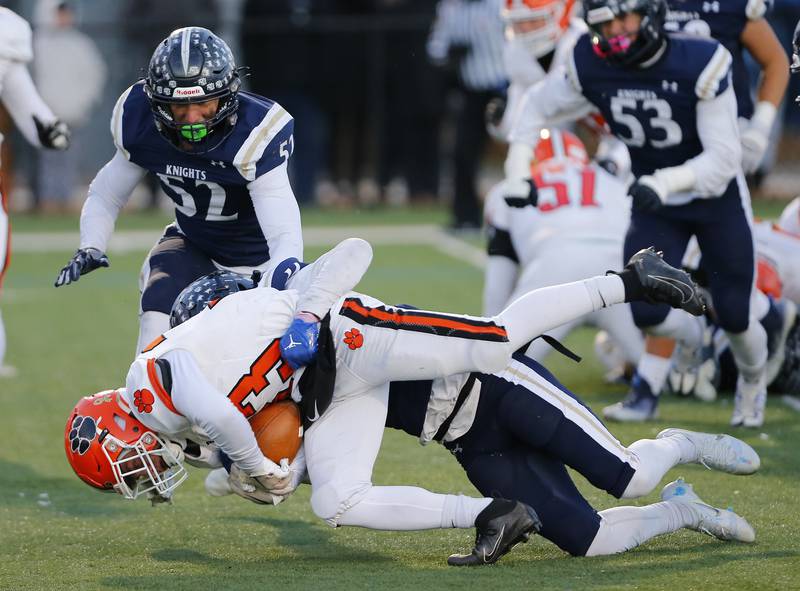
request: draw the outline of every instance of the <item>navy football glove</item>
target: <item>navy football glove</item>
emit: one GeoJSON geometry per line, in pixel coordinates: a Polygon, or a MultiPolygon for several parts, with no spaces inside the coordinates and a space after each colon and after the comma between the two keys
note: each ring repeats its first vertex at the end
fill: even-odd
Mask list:
{"type": "Polygon", "coordinates": [[[653,212],[663,207],[663,202],[657,191],[653,187],[639,179],[632,184],[628,189],[628,193],[632,200],[632,210],[642,212],[653,212]]]}
{"type": "Polygon", "coordinates": [[[94,270],[101,267],[110,267],[110,262],[106,255],[97,249],[93,248],[86,248],[84,249],[78,249],[68,264],[61,269],[54,284],[57,287],[77,281],[81,276],[94,270]]]}
{"type": "Polygon", "coordinates": [[[71,133],[69,128],[64,122],[57,120],[47,124],[44,123],[35,116],[33,118],[40,142],[45,149],[65,150],[69,147],[71,133]]]}
{"type": "Polygon", "coordinates": [[[301,312],[292,322],[280,341],[280,347],[282,356],[293,369],[297,369],[306,365],[313,361],[317,353],[320,321],[316,316],[307,312],[301,312]]]}

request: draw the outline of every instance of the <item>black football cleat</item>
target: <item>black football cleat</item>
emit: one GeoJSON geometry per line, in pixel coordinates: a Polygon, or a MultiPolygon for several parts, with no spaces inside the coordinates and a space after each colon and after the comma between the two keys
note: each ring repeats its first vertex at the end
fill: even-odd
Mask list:
{"type": "Polygon", "coordinates": [[[680,308],[696,316],[702,316],[707,308],[701,292],[688,273],[673,267],[663,260],[661,253],[656,252],[654,248],[650,247],[639,251],[631,257],[625,268],[633,271],[642,287],[645,301],[655,304],[664,302],[674,308],[680,308]]]}
{"type": "Polygon", "coordinates": [[[493,564],[520,542],[527,542],[531,534],[540,531],[541,523],[535,511],[529,506],[521,502],[502,499],[494,499],[477,517],[475,522],[476,530],[476,539],[475,546],[469,555],[453,554],[448,559],[448,564],[452,566],[478,566],[486,564],[493,564]]]}

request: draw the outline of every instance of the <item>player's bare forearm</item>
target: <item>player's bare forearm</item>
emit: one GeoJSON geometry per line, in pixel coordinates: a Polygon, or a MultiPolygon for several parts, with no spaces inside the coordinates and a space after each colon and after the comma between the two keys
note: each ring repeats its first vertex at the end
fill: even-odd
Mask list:
{"type": "Polygon", "coordinates": [[[789,82],[789,63],[785,52],[769,23],[764,18],[748,22],[743,31],[741,37],[742,43],[761,67],[763,74],[758,91],[758,101],[768,101],[776,107],[780,105],[789,82]]]}

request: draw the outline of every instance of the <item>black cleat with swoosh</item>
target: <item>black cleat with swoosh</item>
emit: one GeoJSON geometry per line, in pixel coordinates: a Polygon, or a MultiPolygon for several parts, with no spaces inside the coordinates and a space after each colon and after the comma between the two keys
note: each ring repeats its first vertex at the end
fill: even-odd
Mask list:
{"type": "Polygon", "coordinates": [[[476,530],[476,539],[475,546],[469,555],[453,554],[448,559],[448,564],[452,566],[477,566],[494,563],[519,543],[527,541],[532,533],[537,533],[541,527],[541,523],[535,511],[529,506],[521,502],[502,499],[494,499],[477,517],[475,522],[476,530]]]}
{"type": "Polygon", "coordinates": [[[642,287],[644,294],[644,300],[652,304],[664,303],[676,308],[682,309],[696,316],[702,316],[707,308],[701,292],[688,273],[673,267],[663,260],[662,253],[657,252],[651,247],[639,251],[631,257],[625,268],[633,271],[642,287]]]}

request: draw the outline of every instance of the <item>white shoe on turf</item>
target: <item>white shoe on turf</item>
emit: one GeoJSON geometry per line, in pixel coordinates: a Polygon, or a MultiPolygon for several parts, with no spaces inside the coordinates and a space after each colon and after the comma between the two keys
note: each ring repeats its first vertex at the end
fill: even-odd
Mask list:
{"type": "Polygon", "coordinates": [[[672,428],[660,431],[656,438],[660,439],[670,437],[683,437],[693,444],[696,451],[696,457],[691,463],[700,463],[708,468],[734,474],[744,475],[756,472],[760,466],[760,458],[756,452],[751,446],[736,438],[725,434],[711,434],[672,428]]]}
{"type": "Polygon", "coordinates": [[[756,383],[751,383],[744,380],[740,374],[737,382],[737,386],[734,401],[734,409],[730,423],[733,426],[742,426],[752,428],[757,428],[763,426],[767,394],[764,376],[756,383]]]}
{"type": "Polygon", "coordinates": [[[749,543],[755,541],[755,531],[745,519],[734,513],[732,509],[723,510],[704,503],[694,491],[692,486],[680,478],[675,481],[666,485],[661,493],[661,500],[668,503],[680,503],[691,509],[697,518],[697,525],[687,527],[725,541],[737,541],[749,543]]]}

